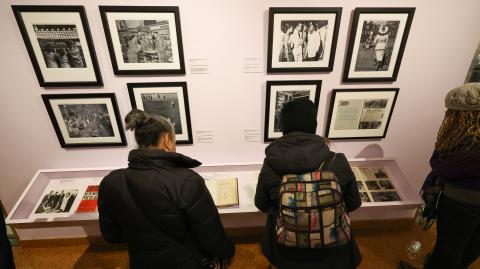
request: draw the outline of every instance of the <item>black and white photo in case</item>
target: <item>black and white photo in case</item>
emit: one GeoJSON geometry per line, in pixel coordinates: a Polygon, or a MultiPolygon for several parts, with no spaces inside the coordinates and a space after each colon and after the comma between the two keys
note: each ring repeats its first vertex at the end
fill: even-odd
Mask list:
{"type": "Polygon", "coordinates": [[[99,86],[103,85],[89,29],[85,12],[83,6],[12,6],[21,33],[30,56],[31,61],[39,82],[41,86],[48,87],[91,86],[99,86]]]}
{"type": "Polygon", "coordinates": [[[398,194],[394,191],[387,191],[383,192],[370,192],[371,195],[375,203],[376,202],[383,202],[400,201],[401,199],[398,194]]]}
{"type": "Polygon", "coordinates": [[[368,193],[364,192],[360,192],[360,195],[362,202],[371,202],[370,197],[369,199],[368,193]]]}
{"type": "Polygon", "coordinates": [[[193,144],[187,89],[187,84],[184,82],[170,82],[166,83],[127,83],[132,108],[136,108],[144,111],[152,115],[159,115],[165,118],[171,123],[176,135],[176,142],[179,144],[193,144]]]}
{"type": "Polygon", "coordinates": [[[309,99],[318,107],[321,87],[321,81],[267,81],[266,98],[265,124],[264,133],[264,142],[271,141],[282,136],[280,120],[280,114],[281,110],[285,104],[291,101],[304,98],[309,99]]]}
{"type": "Polygon", "coordinates": [[[78,193],[78,189],[57,189],[49,191],[49,193],[44,195],[39,205],[35,211],[36,215],[40,214],[63,213],[69,213],[75,200],[78,193]]]}
{"type": "Polygon", "coordinates": [[[374,81],[395,81],[397,76],[415,10],[415,8],[356,8],[350,34],[345,67],[343,76],[343,80],[347,82],[374,81]]]}
{"type": "Polygon", "coordinates": [[[115,146],[126,145],[126,142],[115,96],[115,94],[52,94],[42,95],[42,97],[60,143],[62,147],[83,147],[106,146],[115,146]]]}
{"type": "Polygon", "coordinates": [[[160,21],[156,20],[117,20],[115,21],[124,63],[172,63],[173,59],[169,24],[168,20],[164,20],[160,21]]]}
{"type": "Polygon", "coordinates": [[[386,133],[398,93],[398,88],[391,89],[353,89],[333,90],[330,103],[326,132],[325,136],[331,139],[362,138],[381,138],[385,137],[386,133]]]}
{"type": "Polygon", "coordinates": [[[331,71],[333,67],[333,61],[337,39],[339,23],[342,9],[338,8],[270,8],[269,29],[268,72],[293,72],[316,71],[331,71]]]}
{"type": "Polygon", "coordinates": [[[162,7],[152,6],[148,7],[136,6],[100,6],[100,11],[111,59],[115,74],[120,75],[159,74],[185,74],[179,12],[178,7],[162,7]]]}

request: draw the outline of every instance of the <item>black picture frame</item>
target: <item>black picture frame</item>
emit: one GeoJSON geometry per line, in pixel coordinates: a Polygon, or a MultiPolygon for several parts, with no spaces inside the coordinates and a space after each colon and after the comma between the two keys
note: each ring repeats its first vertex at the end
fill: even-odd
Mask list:
{"type": "Polygon", "coordinates": [[[39,83],[41,87],[68,87],[91,86],[103,86],[103,81],[98,64],[96,55],[84,6],[44,5],[13,5],[11,6],[21,33],[24,42],[39,83]],[[80,17],[89,52],[93,70],[95,77],[95,81],[46,81],[39,64],[22,15],[23,12],[70,12],[78,12],[80,17]]]}
{"type": "MultiPolygon", "coordinates": [[[[87,94],[42,94],[42,98],[55,131],[60,144],[62,148],[71,148],[94,147],[126,146],[127,144],[118,106],[115,94],[113,93],[89,93],[87,94]],[[85,99],[96,99],[99,98],[109,98],[111,103],[113,110],[114,117],[115,116],[118,134],[120,141],[116,142],[97,142],[75,143],[67,143],[62,133],[61,129],[54,112],[52,105],[50,101],[57,99],[70,99],[74,100],[85,99]]],[[[112,126],[113,129],[113,123],[112,126]]]]}
{"type": "Polygon", "coordinates": [[[398,96],[399,92],[399,88],[379,88],[371,89],[368,88],[364,89],[333,89],[331,93],[330,101],[329,105],[327,121],[324,136],[331,140],[340,140],[363,139],[381,139],[385,138],[387,133],[388,129],[394,110],[398,96]],[[360,136],[338,137],[332,137],[330,134],[330,128],[332,124],[332,119],[334,107],[336,102],[336,98],[338,93],[369,93],[371,92],[394,92],[394,95],[387,119],[386,120],[385,129],[381,135],[375,136],[360,136]]]}
{"type": "Polygon", "coordinates": [[[342,79],[343,82],[392,82],[397,80],[399,70],[402,60],[409,34],[416,8],[407,7],[403,8],[357,8],[355,9],[351,25],[348,47],[345,59],[344,69],[342,79]],[[392,75],[387,77],[355,77],[357,78],[350,77],[350,70],[352,63],[352,57],[354,49],[356,37],[359,25],[358,26],[360,14],[408,14],[398,53],[392,75]]]}
{"type": "Polygon", "coordinates": [[[267,65],[267,73],[302,73],[325,72],[331,72],[333,68],[336,51],[337,42],[342,12],[342,8],[338,7],[273,7],[269,9],[268,42],[267,65]],[[273,54],[274,24],[274,18],[275,14],[335,14],[335,20],[328,64],[328,66],[324,67],[273,67],[272,62],[273,54]]]}
{"type": "Polygon", "coordinates": [[[269,135],[271,130],[269,129],[270,124],[271,110],[271,105],[277,105],[275,104],[271,104],[270,100],[272,96],[272,86],[291,86],[293,87],[297,85],[310,85],[315,86],[315,92],[314,103],[318,111],[321,90],[322,82],[321,80],[278,80],[274,81],[267,81],[266,84],[265,120],[264,123],[264,142],[272,142],[280,137],[273,137],[269,135]]]}
{"type": "Polygon", "coordinates": [[[176,75],[174,74],[185,75],[185,68],[182,35],[180,20],[179,6],[99,6],[100,13],[109,51],[113,69],[115,75],[176,75]],[[107,13],[116,13],[173,13],[175,18],[176,33],[180,68],[178,69],[120,69],[117,61],[114,47],[109,25],[107,15],[107,13]]]}
{"type": "Polygon", "coordinates": [[[193,140],[191,122],[189,103],[187,84],[186,82],[147,82],[143,83],[127,83],[128,90],[132,109],[138,109],[137,101],[135,97],[135,89],[142,88],[146,89],[151,88],[155,88],[159,87],[164,88],[168,88],[170,87],[175,88],[182,87],[183,101],[184,111],[179,111],[181,116],[183,112],[185,115],[185,125],[187,129],[185,133],[188,137],[185,139],[176,139],[176,144],[185,144],[183,145],[193,144],[193,140]]]}

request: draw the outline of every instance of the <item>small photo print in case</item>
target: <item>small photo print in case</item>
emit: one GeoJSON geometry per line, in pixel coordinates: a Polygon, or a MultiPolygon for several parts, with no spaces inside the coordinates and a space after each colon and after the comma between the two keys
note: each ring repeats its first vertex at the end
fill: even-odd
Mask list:
{"type": "Polygon", "coordinates": [[[392,184],[389,180],[378,180],[378,184],[380,185],[381,189],[386,190],[394,190],[394,186],[392,184]]]}
{"type": "Polygon", "coordinates": [[[377,179],[388,179],[389,177],[388,175],[383,168],[371,168],[374,170],[374,174],[377,179]]]}
{"type": "Polygon", "coordinates": [[[360,195],[362,202],[371,202],[370,198],[369,197],[367,192],[360,192],[360,195]]]}
{"type": "Polygon", "coordinates": [[[384,202],[395,201],[399,201],[401,200],[397,193],[395,191],[392,191],[388,192],[371,192],[372,197],[375,202],[384,202]]]}
{"type": "Polygon", "coordinates": [[[362,182],[363,181],[357,181],[358,190],[361,191],[366,191],[366,190],[362,182]]]}
{"type": "Polygon", "coordinates": [[[377,182],[378,181],[364,181],[366,185],[369,190],[380,190],[381,188],[377,182]]]}
{"type": "Polygon", "coordinates": [[[77,206],[78,196],[82,197],[85,190],[83,184],[79,183],[80,181],[73,179],[56,179],[50,181],[36,205],[31,215],[35,218],[66,217],[72,214],[75,210],[77,206]]]}

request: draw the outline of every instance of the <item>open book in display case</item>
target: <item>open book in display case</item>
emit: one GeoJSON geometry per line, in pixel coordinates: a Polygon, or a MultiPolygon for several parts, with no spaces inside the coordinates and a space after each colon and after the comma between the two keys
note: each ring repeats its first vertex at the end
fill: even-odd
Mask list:
{"type": "MultiPolygon", "coordinates": [[[[90,200],[95,198],[92,188],[100,183],[101,179],[117,167],[103,168],[59,169],[38,170],[33,177],[6,219],[7,223],[17,228],[33,228],[90,225],[98,221],[98,212],[90,200]],[[89,210],[77,210],[87,202],[89,210]]],[[[206,179],[206,183],[218,205],[219,201],[224,204],[217,206],[225,227],[246,227],[263,225],[264,214],[259,212],[254,203],[254,199],[259,172],[261,168],[261,163],[229,163],[204,165],[194,170],[206,179]]],[[[358,168],[381,168],[383,173],[388,175],[389,182],[381,185],[397,193],[399,198],[397,201],[363,202],[362,207],[351,214],[352,220],[396,219],[413,217],[416,210],[422,201],[417,191],[413,189],[393,158],[379,158],[377,159],[350,159],[349,161],[354,170],[358,168]]],[[[378,192],[382,190],[372,190],[370,198],[373,192],[378,192]]]]}

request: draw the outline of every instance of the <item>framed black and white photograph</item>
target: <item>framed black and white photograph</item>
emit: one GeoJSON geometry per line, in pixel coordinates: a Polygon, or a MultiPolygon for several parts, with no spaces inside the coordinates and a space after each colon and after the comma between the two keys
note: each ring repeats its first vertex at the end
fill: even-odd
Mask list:
{"type": "Polygon", "coordinates": [[[187,87],[186,82],[161,82],[157,83],[127,83],[132,108],[136,108],[144,111],[152,115],[159,115],[167,119],[172,125],[175,131],[177,144],[193,144],[192,132],[187,87]]]}
{"type": "Polygon", "coordinates": [[[354,13],[343,75],[343,82],[383,82],[396,81],[404,52],[415,11],[415,8],[357,8],[354,13]]]}
{"type": "Polygon", "coordinates": [[[315,104],[318,109],[322,81],[300,80],[302,81],[267,81],[266,86],[266,98],[265,115],[264,138],[264,142],[269,142],[281,137],[282,136],[280,116],[281,110],[285,104],[291,101],[304,98],[309,99],[315,104]]]}
{"type": "Polygon", "coordinates": [[[387,89],[333,89],[331,97],[325,137],[331,139],[335,139],[384,138],[386,135],[399,90],[398,88],[391,88],[387,89]]]}
{"type": "Polygon", "coordinates": [[[267,73],[295,72],[325,72],[332,71],[335,55],[338,33],[342,10],[342,8],[269,8],[269,15],[268,48],[267,73]]]}
{"type": "Polygon", "coordinates": [[[114,72],[117,75],[167,74],[185,74],[185,70],[179,12],[179,7],[137,6],[100,6],[100,11],[114,72]]]}
{"type": "Polygon", "coordinates": [[[84,7],[82,6],[39,6],[13,5],[12,8],[40,86],[45,87],[99,86],[103,85],[102,79],[98,65],[84,7]]]}
{"type": "Polygon", "coordinates": [[[62,148],[79,147],[126,146],[126,140],[116,99],[114,93],[100,93],[96,94],[46,94],[42,95],[43,100],[62,148]]]}

